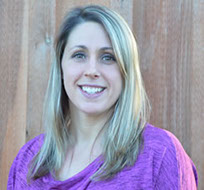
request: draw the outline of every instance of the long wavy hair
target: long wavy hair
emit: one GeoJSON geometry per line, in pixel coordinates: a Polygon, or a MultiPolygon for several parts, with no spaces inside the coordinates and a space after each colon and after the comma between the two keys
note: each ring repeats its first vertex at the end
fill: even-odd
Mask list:
{"type": "Polygon", "coordinates": [[[69,108],[69,101],[63,84],[61,63],[65,47],[70,34],[75,27],[82,23],[90,21],[98,23],[103,26],[109,37],[113,47],[113,50],[123,78],[123,89],[121,94],[114,106],[114,111],[105,128],[103,148],[103,163],[99,171],[92,176],[93,180],[102,180],[111,178],[125,167],[133,165],[136,161],[143,143],[142,132],[149,117],[150,107],[141,76],[137,45],[134,36],[124,19],[117,13],[103,6],[91,5],[90,6],[78,7],[71,10],[64,19],[56,39],[55,48],[55,60],[52,65],[44,106],[43,119],[43,125],[46,131],[44,142],[41,148],[30,164],[29,171],[27,175],[28,181],[37,179],[45,175],[49,172],[54,175],[54,172],[60,169],[65,158],[65,151],[72,142],[72,137],[69,132],[70,117],[69,108]]]}

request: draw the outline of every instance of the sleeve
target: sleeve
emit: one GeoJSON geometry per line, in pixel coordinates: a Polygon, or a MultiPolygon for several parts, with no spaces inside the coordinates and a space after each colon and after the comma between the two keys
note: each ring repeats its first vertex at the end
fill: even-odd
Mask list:
{"type": "Polygon", "coordinates": [[[28,142],[21,148],[13,162],[9,173],[7,185],[7,190],[13,190],[22,189],[27,186],[27,180],[26,176],[27,176],[28,167],[27,167],[29,163],[38,151],[40,147],[41,142],[43,137],[44,136],[40,135],[36,137],[28,142]]]}
{"type": "Polygon", "coordinates": [[[155,184],[154,189],[159,190],[169,190],[167,189],[176,190],[196,190],[198,185],[198,181],[197,172],[194,164],[185,151],[182,146],[178,139],[171,133],[167,131],[166,131],[171,140],[171,142],[166,149],[166,151],[163,157],[162,161],[157,178],[155,184]]]}

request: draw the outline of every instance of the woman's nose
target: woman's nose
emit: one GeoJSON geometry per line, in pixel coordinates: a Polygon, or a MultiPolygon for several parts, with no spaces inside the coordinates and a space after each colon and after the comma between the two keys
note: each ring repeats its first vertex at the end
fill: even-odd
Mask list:
{"type": "Polygon", "coordinates": [[[86,67],[85,70],[84,75],[87,77],[94,78],[98,78],[100,77],[100,73],[98,67],[97,60],[95,59],[91,59],[85,67],[86,67]]]}

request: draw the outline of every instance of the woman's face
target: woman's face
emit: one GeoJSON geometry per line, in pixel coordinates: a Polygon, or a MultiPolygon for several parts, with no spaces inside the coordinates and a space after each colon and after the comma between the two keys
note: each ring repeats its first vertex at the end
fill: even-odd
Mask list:
{"type": "Polygon", "coordinates": [[[100,24],[93,22],[86,22],[81,24],[80,24],[74,28],[70,35],[63,55],[62,62],[62,68],[64,84],[66,92],[69,98],[69,102],[70,108],[91,115],[100,114],[106,112],[112,108],[121,94],[122,86],[122,78],[118,64],[115,59],[111,43],[106,32],[100,24]]]}

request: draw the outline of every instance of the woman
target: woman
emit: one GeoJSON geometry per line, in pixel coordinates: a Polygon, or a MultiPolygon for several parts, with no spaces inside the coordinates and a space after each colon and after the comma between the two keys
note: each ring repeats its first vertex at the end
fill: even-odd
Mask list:
{"type": "Polygon", "coordinates": [[[45,135],[40,135],[30,141],[21,149],[13,163],[9,174],[8,189],[109,189],[196,189],[197,181],[197,174],[194,165],[174,135],[167,131],[155,127],[147,123],[149,108],[148,100],[144,88],[140,72],[136,42],[132,33],[124,20],[116,13],[104,7],[98,6],[88,6],[80,8],[75,8],[65,18],[58,35],[56,42],[56,61],[53,63],[44,107],[43,124],[46,129],[45,135]]]}

